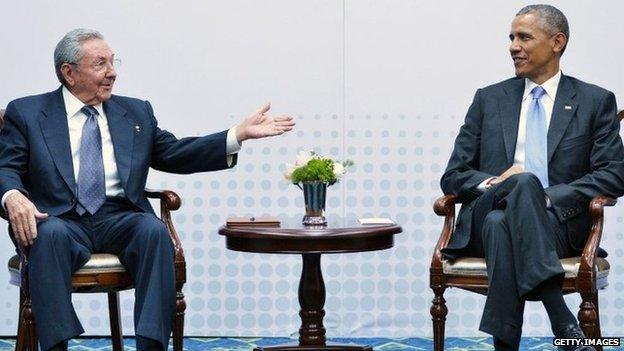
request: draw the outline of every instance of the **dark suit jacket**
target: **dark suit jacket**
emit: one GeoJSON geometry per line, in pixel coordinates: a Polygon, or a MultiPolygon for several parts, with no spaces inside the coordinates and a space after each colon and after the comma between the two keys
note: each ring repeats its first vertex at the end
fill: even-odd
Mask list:
{"type": "MultiPolygon", "coordinates": [[[[44,94],[22,98],[12,101],[7,107],[4,127],[0,133],[0,196],[10,189],[17,189],[27,195],[40,211],[56,216],[71,210],[76,202],[77,188],[71,153],[67,117],[61,87],[55,91],[44,94]]],[[[184,174],[228,168],[226,157],[226,131],[206,136],[177,139],[173,134],[159,128],[149,102],[131,98],[113,95],[103,106],[108,122],[121,184],[128,200],[145,212],[154,212],[144,194],[149,167],[162,171],[184,174]]],[[[236,154],[231,165],[236,164],[236,154]]]]}
{"type": "MultiPolygon", "coordinates": [[[[562,75],[555,100],[547,138],[549,187],[545,189],[559,221],[566,224],[571,245],[578,251],[582,250],[591,224],[587,205],[593,196],[604,195],[619,197],[624,193],[624,150],[619,134],[619,124],[616,117],[616,102],[612,92],[568,76],[562,75]]],[[[472,201],[481,194],[476,187],[487,178],[499,175],[513,165],[521,105],[525,82],[524,78],[514,78],[478,90],[455,142],[455,146],[446,170],[441,179],[441,186],[444,193],[457,195],[463,204],[458,216],[456,231],[446,251],[448,258],[457,257],[453,253],[463,248],[468,244],[472,219],[472,201]]]]}

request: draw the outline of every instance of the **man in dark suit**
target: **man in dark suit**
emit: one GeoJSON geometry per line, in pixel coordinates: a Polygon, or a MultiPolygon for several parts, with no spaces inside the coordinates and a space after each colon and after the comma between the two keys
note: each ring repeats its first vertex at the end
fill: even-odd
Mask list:
{"type": "MultiPolygon", "coordinates": [[[[290,116],[272,117],[265,114],[270,109],[267,105],[230,130],[201,137],[178,138],[158,126],[149,102],[110,94],[116,75],[114,54],[99,32],[91,30],[78,29],[68,33],[58,44],[54,53],[56,73],[63,86],[53,92],[14,100],[6,107],[6,123],[0,134],[0,193],[3,207],[8,213],[13,239],[30,248],[30,289],[37,330],[42,349],[62,350],[67,348],[67,340],[84,332],[71,304],[71,274],[87,262],[92,252],[116,253],[132,276],[135,289],[135,326],[138,350],[165,350],[171,332],[175,303],[174,268],[174,250],[165,225],[155,215],[144,193],[149,168],[183,174],[224,169],[235,166],[240,143],[247,139],[278,135],[292,129],[294,122],[290,116]]],[[[203,115],[203,109],[198,105],[197,114],[203,115]]]]}
{"type": "MultiPolygon", "coordinates": [[[[615,98],[611,92],[562,74],[558,64],[569,39],[568,23],[563,13],[550,5],[531,5],[522,9],[512,22],[510,52],[514,63],[516,77],[478,90],[457,138],[449,163],[440,183],[444,193],[457,195],[463,204],[458,216],[456,232],[444,253],[449,260],[461,256],[485,256],[488,271],[489,287],[480,329],[494,336],[496,350],[513,350],[519,348],[525,299],[530,298],[541,300],[546,308],[554,334],[558,337],[584,337],[574,316],[565,304],[560,285],[564,273],[558,258],[576,255],[581,251],[589,232],[590,222],[588,203],[592,197],[603,194],[618,197],[624,193],[624,151],[619,134],[615,98]]],[[[594,350],[588,346],[578,350],[594,350]]]]}

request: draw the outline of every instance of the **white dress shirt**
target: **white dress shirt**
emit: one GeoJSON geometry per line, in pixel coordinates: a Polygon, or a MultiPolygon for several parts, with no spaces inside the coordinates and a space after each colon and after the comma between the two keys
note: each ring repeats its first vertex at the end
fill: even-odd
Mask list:
{"type": "MultiPolygon", "coordinates": [[[[98,111],[99,115],[97,118],[102,140],[102,154],[104,166],[106,196],[124,196],[124,191],[122,187],[116,163],[114,152],[114,148],[108,126],[108,121],[105,114],[102,103],[92,106],[98,111]]],[[[67,115],[70,143],[74,175],[77,182],[80,166],[80,147],[82,136],[82,129],[87,117],[81,110],[85,105],[77,98],[64,86],[62,89],[63,98],[67,115]]],[[[228,165],[232,165],[233,155],[242,148],[236,138],[236,125],[228,130],[226,141],[226,152],[228,165]]],[[[5,204],[6,199],[10,194],[19,191],[16,189],[12,189],[3,194],[1,201],[2,208],[6,209],[5,204]]]]}
{"type": "MultiPolygon", "coordinates": [[[[93,106],[98,112],[97,120],[101,136],[102,154],[104,167],[106,196],[123,196],[124,194],[117,168],[114,150],[106,116],[102,103],[93,106]]],[[[78,176],[80,169],[80,148],[82,136],[82,129],[88,117],[80,110],[86,105],[73,95],[67,88],[63,87],[62,91],[65,104],[65,109],[67,113],[70,143],[75,180],[78,181],[78,176]]]]}
{"type": "MultiPolygon", "coordinates": [[[[524,168],[525,162],[525,152],[526,130],[527,119],[531,103],[533,99],[531,92],[538,84],[528,79],[525,79],[525,86],[521,108],[518,129],[518,133],[513,166],[519,166],[524,168]]],[[[561,70],[558,73],[543,83],[541,86],[545,91],[540,100],[544,110],[547,126],[549,127],[559,82],[561,77],[561,70]]]]}
{"type": "MultiPolygon", "coordinates": [[[[525,164],[525,152],[526,130],[527,119],[532,99],[531,90],[539,85],[525,77],[525,87],[522,100],[519,121],[517,138],[513,165],[524,168],[525,164]]],[[[540,101],[544,109],[547,126],[550,125],[554,103],[562,72],[560,71],[541,85],[545,92],[540,99],[540,101]]],[[[487,183],[497,177],[492,177],[485,180],[478,185],[477,189],[484,191],[490,187],[487,183]]]]}

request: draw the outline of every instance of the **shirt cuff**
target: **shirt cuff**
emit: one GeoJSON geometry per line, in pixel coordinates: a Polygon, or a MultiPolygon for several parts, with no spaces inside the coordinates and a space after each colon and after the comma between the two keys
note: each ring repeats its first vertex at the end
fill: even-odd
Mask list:
{"type": "Polygon", "coordinates": [[[235,154],[239,152],[241,148],[241,144],[238,141],[236,137],[236,130],[237,126],[234,126],[228,130],[226,141],[226,155],[231,155],[235,154]]]}
{"type": "Polygon", "coordinates": [[[486,179],[477,186],[477,190],[481,192],[484,192],[492,186],[492,185],[488,183],[490,182],[497,177],[491,177],[486,179]]]}
{"type": "Polygon", "coordinates": [[[16,192],[19,192],[19,190],[15,189],[11,189],[4,193],[0,201],[1,201],[2,208],[6,211],[6,208],[5,203],[8,196],[16,192]]]}
{"type": "Polygon", "coordinates": [[[548,208],[552,208],[552,204],[550,199],[547,195],[546,198],[546,207],[548,208]]]}

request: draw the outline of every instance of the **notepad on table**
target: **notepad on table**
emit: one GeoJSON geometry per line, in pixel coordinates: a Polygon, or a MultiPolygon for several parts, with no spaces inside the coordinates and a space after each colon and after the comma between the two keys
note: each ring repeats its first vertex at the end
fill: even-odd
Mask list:
{"type": "Polygon", "coordinates": [[[359,223],[363,225],[386,224],[395,224],[395,222],[389,218],[380,218],[372,217],[370,218],[358,218],[359,223]]]}
{"type": "Polygon", "coordinates": [[[237,226],[262,227],[280,227],[280,222],[278,218],[276,217],[265,216],[267,217],[232,217],[227,219],[226,224],[228,227],[237,226]]]}

